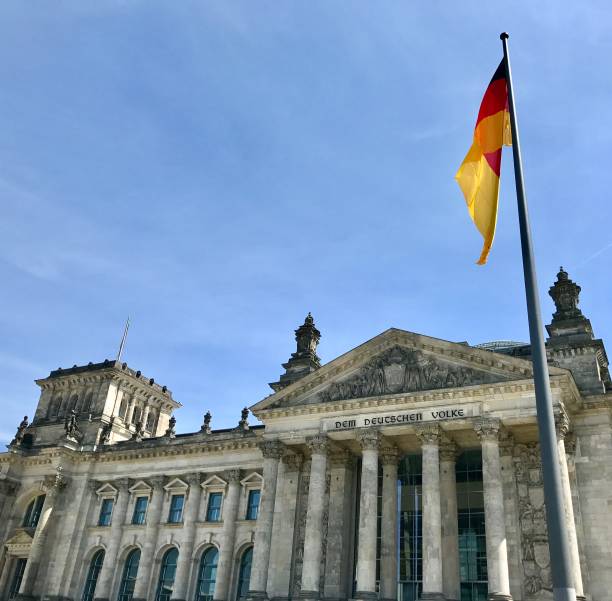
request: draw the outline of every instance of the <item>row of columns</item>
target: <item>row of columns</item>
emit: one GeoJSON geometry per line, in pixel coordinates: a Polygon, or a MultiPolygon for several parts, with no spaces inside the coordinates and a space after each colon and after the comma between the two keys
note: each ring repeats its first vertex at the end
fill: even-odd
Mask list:
{"type": "MultiPolygon", "coordinates": [[[[355,598],[364,601],[397,599],[397,510],[398,451],[396,447],[381,437],[379,431],[367,429],[357,433],[362,454],[357,553],[355,598]],[[382,519],[380,591],[376,588],[378,477],[379,461],[382,466],[382,519]]],[[[457,495],[455,473],[456,446],[444,437],[438,424],[421,424],[415,429],[422,451],[422,553],[423,559],[422,600],[442,601],[460,599],[460,566],[458,548],[457,495]]],[[[474,423],[474,429],[481,442],[489,601],[511,601],[504,503],[502,459],[500,451],[500,421],[482,417],[474,423]]],[[[324,595],[320,588],[327,472],[330,443],[323,433],[307,439],[311,457],[300,593],[300,598],[316,600],[324,595]]],[[[249,597],[254,600],[267,598],[266,590],[278,467],[283,448],[277,441],[266,441],[262,447],[264,455],[264,486],[255,541],[253,567],[249,597]]],[[[578,598],[583,595],[578,550],[562,427],[558,439],[568,529],[574,567],[574,576],[578,598]]]]}

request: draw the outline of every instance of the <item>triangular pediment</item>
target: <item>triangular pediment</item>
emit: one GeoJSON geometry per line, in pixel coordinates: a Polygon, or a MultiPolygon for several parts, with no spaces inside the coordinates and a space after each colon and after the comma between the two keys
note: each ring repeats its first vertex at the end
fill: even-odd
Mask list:
{"type": "MultiPolygon", "coordinates": [[[[274,394],[252,407],[253,414],[263,411],[312,404],[325,404],[394,395],[403,395],[485,385],[516,380],[533,378],[532,362],[463,344],[450,342],[396,329],[390,329],[274,394]]],[[[551,367],[551,374],[562,373],[566,371],[551,367]]]]}
{"type": "Polygon", "coordinates": [[[188,489],[189,485],[184,481],[180,478],[173,478],[164,486],[164,490],[169,491],[177,490],[182,491],[188,489]]]}
{"type": "Polygon", "coordinates": [[[31,534],[24,529],[20,529],[7,541],[6,541],[5,545],[9,546],[28,545],[32,543],[33,537],[31,534]]]}
{"type": "Polygon", "coordinates": [[[111,484],[107,483],[102,486],[95,491],[98,496],[116,496],[119,490],[111,484]]]}
{"type": "Polygon", "coordinates": [[[132,494],[137,495],[139,494],[148,495],[152,492],[152,487],[143,480],[138,480],[134,485],[129,488],[129,492],[132,494]]]}

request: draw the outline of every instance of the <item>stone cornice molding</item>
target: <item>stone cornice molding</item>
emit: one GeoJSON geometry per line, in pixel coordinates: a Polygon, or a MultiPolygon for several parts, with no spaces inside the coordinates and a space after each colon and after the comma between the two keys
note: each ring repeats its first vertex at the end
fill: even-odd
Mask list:
{"type": "Polygon", "coordinates": [[[326,434],[320,433],[306,438],[306,443],[309,448],[311,455],[327,455],[329,451],[330,447],[329,440],[326,434]]]}
{"type": "Polygon", "coordinates": [[[357,434],[357,439],[361,447],[362,451],[370,450],[374,450],[378,451],[380,447],[382,438],[380,432],[375,429],[362,429],[357,434]]]}
{"type": "Polygon", "coordinates": [[[263,440],[258,445],[264,459],[274,459],[279,460],[282,456],[285,450],[285,445],[281,442],[277,440],[263,440]]]}
{"type": "Polygon", "coordinates": [[[422,423],[424,424],[419,424],[414,427],[414,431],[422,446],[427,445],[438,445],[441,437],[441,427],[436,423],[422,423]]]}
{"type": "Polygon", "coordinates": [[[481,441],[498,441],[501,425],[501,421],[498,419],[487,417],[482,417],[474,420],[474,429],[481,441]]]}

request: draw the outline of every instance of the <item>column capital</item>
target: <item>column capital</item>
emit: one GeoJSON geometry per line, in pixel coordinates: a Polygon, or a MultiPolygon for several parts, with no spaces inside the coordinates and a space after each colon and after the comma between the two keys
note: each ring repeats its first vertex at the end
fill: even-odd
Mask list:
{"type": "Polygon", "coordinates": [[[457,446],[455,442],[449,438],[443,437],[441,441],[440,440],[439,455],[440,461],[455,462],[457,455],[457,446]]]}
{"type": "Polygon", "coordinates": [[[62,466],[57,466],[55,475],[49,475],[44,477],[43,484],[43,488],[46,492],[48,496],[54,495],[62,491],[66,487],[68,483],[67,478],[63,474],[63,470],[62,466]]]}
{"type": "Polygon", "coordinates": [[[569,431],[570,426],[570,422],[569,417],[562,405],[554,415],[556,434],[559,439],[564,439],[569,431]]]}
{"type": "Polygon", "coordinates": [[[200,483],[201,476],[199,472],[194,473],[185,474],[184,479],[190,486],[198,486],[200,483]]]}
{"type": "Polygon", "coordinates": [[[91,493],[95,494],[98,489],[102,486],[102,482],[97,480],[88,480],[86,485],[88,489],[91,493]]]}
{"type": "Polygon", "coordinates": [[[127,490],[129,486],[129,478],[125,477],[121,478],[119,478],[112,481],[111,484],[120,492],[123,490],[127,490]]]}
{"type": "Polygon", "coordinates": [[[327,455],[329,448],[329,440],[326,434],[321,433],[316,435],[312,436],[306,438],[306,443],[308,446],[312,455],[327,455]]]}
{"type": "Polygon", "coordinates": [[[282,459],[287,471],[292,472],[298,472],[302,465],[304,459],[302,454],[293,452],[286,451],[283,455],[282,459]]]}
{"type": "Polygon", "coordinates": [[[258,445],[263,455],[264,459],[271,458],[276,459],[280,459],[285,449],[285,445],[278,440],[263,440],[258,445]]]}
{"type": "Polygon", "coordinates": [[[566,437],[564,443],[565,441],[565,450],[567,455],[574,455],[576,451],[576,436],[574,432],[570,432],[566,437]]]}
{"type": "Polygon", "coordinates": [[[498,441],[501,424],[499,419],[484,417],[474,421],[474,428],[481,441],[498,441]]]}
{"type": "Polygon", "coordinates": [[[422,445],[427,444],[438,444],[440,440],[441,433],[440,426],[436,423],[423,423],[415,426],[415,433],[422,445]]]}
{"type": "Polygon", "coordinates": [[[354,461],[354,456],[348,449],[337,447],[332,450],[329,457],[330,463],[332,467],[349,467],[353,465],[354,461]]]}
{"type": "Polygon", "coordinates": [[[153,489],[159,489],[163,486],[165,478],[162,476],[154,476],[149,478],[148,479],[148,480],[151,484],[153,489]]]}
{"type": "Polygon", "coordinates": [[[240,469],[229,469],[231,470],[227,470],[224,474],[226,480],[227,480],[228,484],[239,482],[241,481],[241,473],[240,469]]]}
{"type": "Polygon", "coordinates": [[[499,436],[499,447],[501,456],[513,456],[515,441],[513,435],[505,429],[501,429],[499,436]]]}
{"type": "Polygon", "coordinates": [[[399,458],[399,453],[397,448],[394,444],[384,441],[380,448],[380,457],[382,465],[397,465],[399,458]]]}
{"type": "Polygon", "coordinates": [[[362,450],[378,450],[380,446],[381,440],[381,436],[379,430],[367,429],[358,431],[357,438],[362,450]]]}

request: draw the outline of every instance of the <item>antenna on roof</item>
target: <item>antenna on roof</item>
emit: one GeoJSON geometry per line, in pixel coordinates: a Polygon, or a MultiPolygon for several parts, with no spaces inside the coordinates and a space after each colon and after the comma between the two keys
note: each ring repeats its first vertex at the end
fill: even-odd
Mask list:
{"type": "Polygon", "coordinates": [[[121,357],[123,352],[128,331],[130,322],[129,317],[128,317],[126,321],[124,332],[122,337],[117,356],[117,359],[118,363],[121,359],[121,357]]]}

